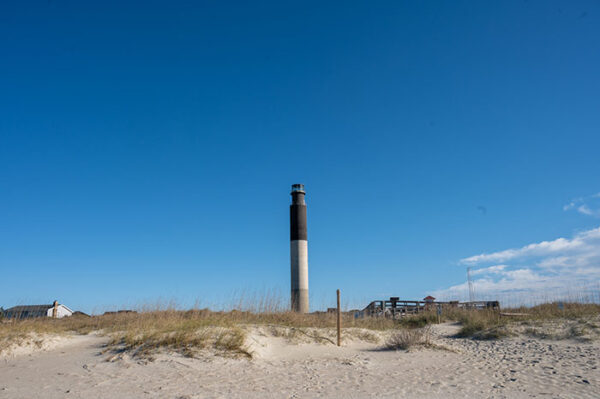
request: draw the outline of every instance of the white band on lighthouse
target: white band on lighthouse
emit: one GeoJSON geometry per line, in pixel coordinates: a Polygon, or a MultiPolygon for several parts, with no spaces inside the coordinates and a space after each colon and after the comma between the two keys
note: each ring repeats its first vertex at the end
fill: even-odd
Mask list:
{"type": "Polygon", "coordinates": [[[294,240],[290,242],[291,268],[291,285],[293,306],[299,313],[309,313],[308,287],[308,265],[307,240],[294,240]]]}

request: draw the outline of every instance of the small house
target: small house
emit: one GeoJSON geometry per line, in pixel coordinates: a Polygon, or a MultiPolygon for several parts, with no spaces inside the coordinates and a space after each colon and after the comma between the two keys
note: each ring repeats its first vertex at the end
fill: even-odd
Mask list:
{"type": "Polygon", "coordinates": [[[69,308],[62,304],[58,304],[55,300],[55,304],[39,305],[29,305],[15,306],[4,310],[4,318],[11,319],[24,319],[33,318],[50,317],[59,318],[71,316],[74,312],[69,308]]]}
{"type": "Polygon", "coordinates": [[[434,304],[435,298],[431,296],[427,296],[422,300],[425,302],[424,306],[425,310],[429,310],[433,308],[434,304]]]}

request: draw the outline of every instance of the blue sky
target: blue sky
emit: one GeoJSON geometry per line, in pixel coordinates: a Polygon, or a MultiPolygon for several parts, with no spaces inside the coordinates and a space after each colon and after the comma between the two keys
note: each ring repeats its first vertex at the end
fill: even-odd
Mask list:
{"type": "Polygon", "coordinates": [[[58,300],[76,309],[91,311],[174,300],[182,306],[221,306],[236,297],[274,293],[287,299],[289,288],[289,193],[292,182],[306,184],[309,221],[309,271],[312,309],[331,306],[340,287],[347,307],[362,307],[371,300],[393,295],[411,299],[431,294],[466,299],[466,266],[473,267],[479,297],[529,293],[571,292],[578,287],[597,286],[600,278],[598,179],[600,175],[600,3],[591,1],[437,2],[202,2],[103,2],[45,1],[35,5],[5,2],[0,7],[0,260],[1,279],[0,306],[58,300]],[[521,250],[536,243],[551,251],[521,250]],[[512,249],[517,255],[492,255],[512,249]]]}

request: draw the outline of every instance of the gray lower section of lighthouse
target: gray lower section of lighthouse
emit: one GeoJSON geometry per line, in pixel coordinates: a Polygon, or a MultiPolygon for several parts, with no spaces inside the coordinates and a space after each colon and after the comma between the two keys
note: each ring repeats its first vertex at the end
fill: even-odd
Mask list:
{"type": "Polygon", "coordinates": [[[291,268],[291,300],[292,310],[301,313],[309,313],[308,282],[308,263],[307,240],[294,240],[290,242],[291,268]]]}

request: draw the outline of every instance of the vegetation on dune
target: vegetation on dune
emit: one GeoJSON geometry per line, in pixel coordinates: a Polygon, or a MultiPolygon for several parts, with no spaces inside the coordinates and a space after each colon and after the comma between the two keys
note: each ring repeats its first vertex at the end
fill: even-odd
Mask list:
{"type": "Polygon", "coordinates": [[[401,328],[393,331],[386,341],[384,347],[385,349],[394,350],[406,350],[416,346],[431,346],[431,326],[427,325],[419,328],[401,328]]]}
{"type": "MultiPolygon", "coordinates": [[[[203,350],[210,350],[226,355],[250,357],[252,353],[245,347],[247,326],[265,326],[274,331],[273,335],[285,337],[306,336],[323,343],[332,342],[336,319],[335,314],[327,313],[299,314],[287,311],[242,311],[216,312],[205,309],[184,311],[167,309],[130,313],[115,313],[92,317],[76,316],[60,319],[34,319],[18,321],[3,321],[0,325],[0,353],[13,345],[28,343],[39,346],[42,334],[86,334],[93,331],[111,337],[107,350],[117,354],[127,353],[133,356],[148,356],[161,349],[174,351],[187,356],[196,356],[203,350]]],[[[555,303],[528,308],[504,309],[502,313],[483,310],[479,311],[449,308],[443,310],[440,320],[458,322],[461,326],[458,337],[481,339],[498,339],[517,332],[541,338],[563,339],[568,338],[585,339],[589,336],[600,336],[600,305],[592,304],[566,303],[560,307],[555,303]],[[547,328],[548,324],[559,326],[552,331],[547,328]]],[[[384,346],[388,348],[402,349],[417,345],[428,345],[431,335],[428,326],[438,322],[438,315],[434,310],[396,320],[381,318],[354,318],[352,314],[343,313],[342,322],[346,336],[372,342],[379,342],[379,330],[391,334],[384,346]]]]}
{"type": "MultiPolygon", "coordinates": [[[[537,330],[533,327],[523,331],[536,337],[561,339],[582,337],[586,332],[597,330],[600,334],[600,328],[594,320],[600,317],[600,304],[564,303],[560,306],[556,303],[548,303],[528,308],[524,307],[505,309],[501,312],[489,310],[470,310],[454,308],[445,308],[439,318],[440,321],[458,322],[461,326],[460,330],[456,336],[460,338],[487,339],[497,339],[513,335],[512,330],[518,330],[518,326],[527,325],[540,327],[537,330]],[[562,325],[570,324],[568,328],[562,330],[558,333],[550,334],[546,332],[547,323],[555,322],[562,325]],[[574,322],[564,324],[570,320],[574,322]]],[[[429,324],[438,323],[438,316],[435,310],[431,310],[401,319],[399,323],[402,327],[413,328],[421,328],[429,324]]]]}
{"type": "MultiPolygon", "coordinates": [[[[306,328],[316,328],[333,329],[336,325],[335,315],[326,313],[310,314],[300,314],[292,312],[267,312],[259,313],[244,311],[215,312],[204,309],[187,311],[167,310],[159,310],[136,313],[120,313],[89,317],[73,317],[58,319],[45,318],[9,322],[0,324],[0,353],[12,345],[31,341],[32,336],[44,334],[86,334],[94,331],[112,337],[107,349],[116,353],[126,352],[134,356],[147,356],[160,349],[167,349],[189,356],[194,356],[204,349],[211,349],[223,354],[230,355],[251,356],[245,345],[246,331],[243,327],[249,325],[275,326],[281,328],[286,328],[294,334],[301,334],[306,328]]],[[[355,328],[351,335],[360,339],[364,338],[374,342],[377,337],[360,329],[383,330],[392,328],[398,323],[388,319],[357,319],[344,313],[343,322],[344,328],[355,328]]],[[[324,337],[317,337],[322,341],[331,340],[324,337]]]]}
{"type": "Polygon", "coordinates": [[[561,303],[562,307],[556,302],[537,305],[529,308],[523,307],[510,309],[506,312],[522,313],[527,315],[523,319],[536,320],[567,319],[579,319],[588,317],[592,317],[600,315],[600,304],[572,303],[567,302],[561,303]]]}
{"type": "Polygon", "coordinates": [[[440,320],[446,321],[446,315],[442,318],[438,318],[436,311],[432,310],[431,311],[427,311],[400,319],[399,324],[400,327],[413,328],[422,328],[428,325],[437,323],[439,319],[440,320]]]}
{"type": "Polygon", "coordinates": [[[527,308],[523,307],[509,309],[505,309],[501,312],[485,311],[457,311],[447,316],[461,323],[461,329],[457,336],[478,339],[497,339],[512,335],[520,331],[520,327],[524,325],[535,325],[540,327],[538,337],[543,338],[551,338],[548,334],[542,332],[548,330],[548,325],[553,323],[566,326],[570,321],[574,321],[576,325],[560,335],[553,336],[553,338],[563,339],[576,338],[583,335],[582,329],[577,330],[577,324],[596,325],[589,319],[597,319],[600,315],[600,304],[563,303],[561,307],[556,303],[549,303],[527,308]]]}
{"type": "Polygon", "coordinates": [[[126,352],[135,357],[150,357],[158,350],[165,349],[177,352],[189,357],[195,357],[202,349],[215,349],[219,354],[235,356],[239,355],[249,357],[253,356],[245,346],[245,332],[237,327],[205,327],[194,328],[176,324],[155,329],[141,330],[132,329],[132,330],[113,333],[113,338],[107,348],[117,354],[126,352]]]}
{"type": "Polygon", "coordinates": [[[472,317],[474,318],[469,318],[462,321],[462,325],[460,330],[456,336],[460,338],[465,338],[469,337],[475,339],[486,340],[503,338],[510,335],[510,333],[506,326],[506,323],[495,319],[489,319],[485,317],[472,317]]]}

